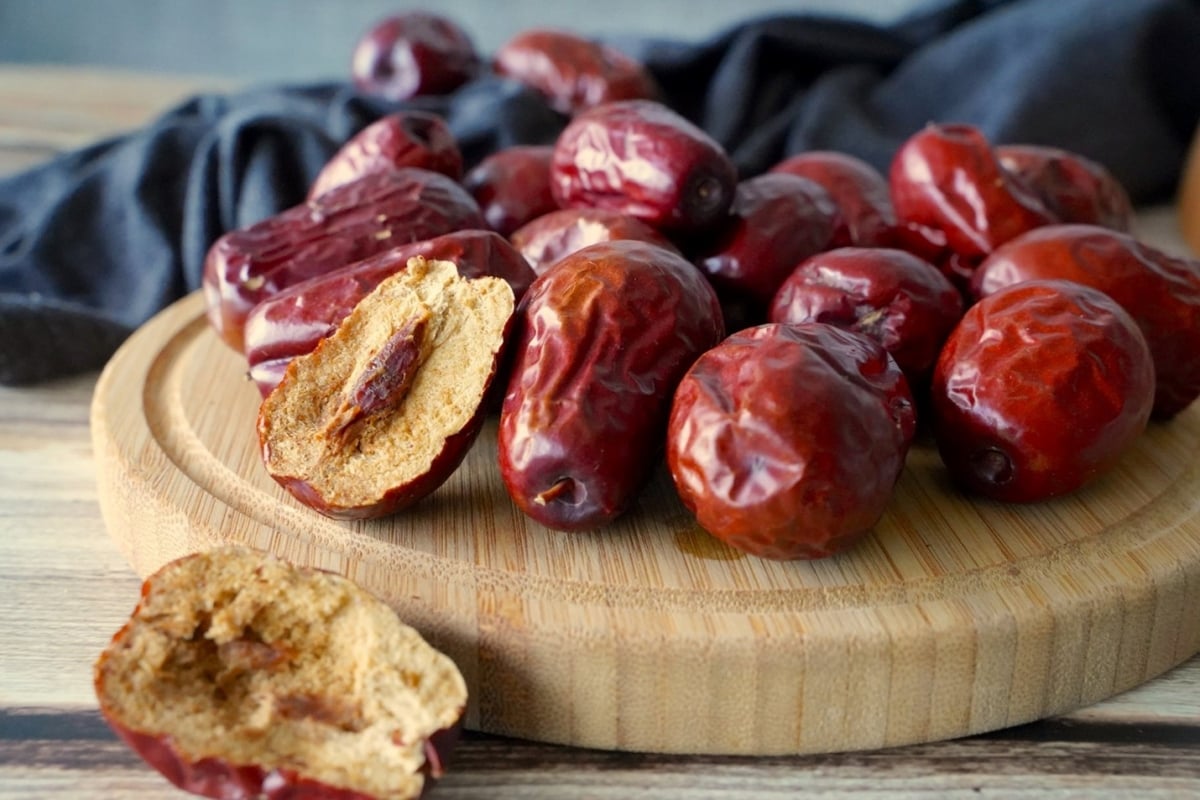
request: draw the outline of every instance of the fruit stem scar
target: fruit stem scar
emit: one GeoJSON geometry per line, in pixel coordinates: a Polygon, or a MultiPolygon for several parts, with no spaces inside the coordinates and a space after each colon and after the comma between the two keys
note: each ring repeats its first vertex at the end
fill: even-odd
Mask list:
{"type": "Polygon", "coordinates": [[[574,480],[568,477],[564,477],[559,479],[547,489],[537,494],[533,499],[536,504],[544,506],[572,492],[574,488],[574,480]]]}
{"type": "Polygon", "coordinates": [[[392,333],[367,362],[327,424],[321,431],[322,438],[343,442],[348,438],[352,427],[398,406],[405,398],[427,354],[426,339],[430,313],[426,312],[409,319],[392,333]]]}

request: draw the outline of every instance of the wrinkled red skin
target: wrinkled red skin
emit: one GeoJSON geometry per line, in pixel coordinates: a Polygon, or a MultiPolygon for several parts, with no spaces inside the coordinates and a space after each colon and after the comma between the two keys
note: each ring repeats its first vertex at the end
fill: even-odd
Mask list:
{"type": "Polygon", "coordinates": [[[243,327],[250,310],[261,301],[290,286],[406,243],[427,239],[456,230],[487,227],[474,200],[458,183],[440,174],[412,167],[387,172],[373,173],[247,227],[225,233],[211,246],[205,261],[202,283],[209,322],[223,341],[239,352],[243,352],[243,327]]]}
{"type": "Polygon", "coordinates": [[[535,272],[540,275],[562,258],[590,245],[619,240],[633,240],[646,242],[676,252],[676,248],[667,237],[645,223],[626,214],[602,209],[583,208],[554,210],[533,220],[512,233],[510,241],[525,258],[535,272]]]}
{"type": "Polygon", "coordinates": [[[486,157],[464,177],[463,184],[477,201],[489,226],[506,237],[525,223],[559,208],[550,190],[550,164],[553,146],[542,146],[514,146],[496,152],[486,157]]]}
{"type": "Polygon", "coordinates": [[[1050,211],[1063,223],[1094,224],[1125,232],[1131,229],[1134,213],[1131,201],[1123,186],[1102,164],[1058,148],[1030,145],[1006,145],[995,147],[995,153],[1002,167],[1036,192],[1050,211]]]}
{"type": "Polygon", "coordinates": [[[388,17],[375,24],[359,41],[354,49],[351,68],[353,82],[360,91],[394,101],[404,100],[415,96],[447,94],[472,79],[480,70],[482,62],[469,35],[457,24],[446,17],[425,12],[410,12],[388,17]]]}
{"type": "Polygon", "coordinates": [[[278,384],[292,358],[311,352],[320,340],[330,335],[361,300],[389,276],[406,269],[409,258],[420,255],[428,259],[455,262],[460,275],[470,278],[485,276],[501,277],[508,282],[518,303],[536,276],[521,255],[496,232],[481,230],[464,230],[398,247],[367,259],[310,279],[283,290],[255,306],[247,317],[244,328],[244,349],[249,366],[249,373],[264,397],[278,384]]]}
{"type": "Polygon", "coordinates": [[[415,167],[441,173],[459,181],[463,172],[463,158],[454,137],[443,119],[435,114],[418,111],[404,111],[385,116],[364,128],[341,147],[317,175],[307,196],[310,200],[336,187],[352,181],[368,173],[406,167],[415,167]]]}
{"type": "Polygon", "coordinates": [[[911,387],[923,386],[932,370],[945,339],[963,314],[962,295],[936,267],[903,250],[884,248],[840,248],[812,256],[798,266],[782,284],[770,307],[769,321],[790,324],[821,322],[863,334],[882,344],[904,372],[911,387]]]}
{"type": "Polygon", "coordinates": [[[836,151],[809,151],[788,158],[771,168],[770,172],[782,172],[809,179],[819,184],[829,193],[839,210],[843,224],[831,246],[893,247],[897,221],[891,200],[888,180],[875,168],[861,159],[836,151]]]}
{"type": "Polygon", "coordinates": [[[499,467],[510,497],[524,513],[549,528],[576,532],[600,527],[625,512],[649,478],[660,457],[673,390],[691,362],[723,337],[722,319],[716,293],[694,266],[677,254],[641,241],[617,241],[590,246],[561,260],[536,280],[525,297],[521,330],[499,423],[499,467]]]}
{"type": "Polygon", "coordinates": [[[810,180],[786,173],[769,173],[739,182],[726,225],[711,246],[702,249],[694,261],[708,277],[723,299],[730,296],[747,298],[764,312],[778,288],[800,261],[830,247],[841,222],[838,208],[824,188],[810,180]]]}
{"type": "Polygon", "coordinates": [[[1091,286],[1108,294],[1132,316],[1145,337],[1153,357],[1156,371],[1156,388],[1153,415],[1158,420],[1168,420],[1192,403],[1200,393],[1200,272],[1200,260],[1173,257],[1139,241],[1129,234],[1094,225],[1059,225],[1037,229],[1002,246],[979,266],[971,289],[975,297],[984,297],[1014,284],[1033,279],[1064,279],[1091,286]]]}
{"type": "Polygon", "coordinates": [[[594,207],[632,215],[657,228],[684,233],[701,230],[723,218],[734,198],[738,171],[723,148],[699,128],[659,102],[632,100],[601,105],[575,117],[560,135],[556,143],[551,166],[551,189],[561,207],[594,207]]]}
{"type": "Polygon", "coordinates": [[[929,125],[906,140],[894,156],[889,173],[890,194],[900,228],[897,244],[938,265],[962,290],[978,262],[1003,243],[1027,231],[1058,221],[1033,191],[1001,167],[987,139],[977,128],[962,124],[929,125]]]}
{"type": "Polygon", "coordinates": [[[496,52],[493,61],[493,69],[498,74],[519,81],[544,96],[552,109],[567,115],[573,115],[607,102],[634,99],[655,99],[660,95],[655,81],[643,65],[616,49],[565,31],[546,29],[532,29],[517,34],[496,52]]]}
{"type": "Polygon", "coordinates": [[[1154,396],[1154,369],[1147,343],[1131,317],[1112,299],[1096,289],[1072,282],[1039,280],[1011,286],[981,300],[968,310],[945,344],[936,366],[931,389],[932,421],[939,452],[952,478],[969,491],[994,500],[1016,503],[1036,502],[1073,492],[1110,469],[1146,427],[1154,396]]]}
{"type": "Polygon", "coordinates": [[[887,508],[917,426],[913,401],[903,373],[878,343],[864,336],[820,323],[795,325],[765,324],[736,333],[702,356],[687,373],[676,391],[668,428],[667,461],[680,497],[705,530],[733,547],[760,557],[775,559],[816,559],[845,551],[871,530],[887,508]]]}

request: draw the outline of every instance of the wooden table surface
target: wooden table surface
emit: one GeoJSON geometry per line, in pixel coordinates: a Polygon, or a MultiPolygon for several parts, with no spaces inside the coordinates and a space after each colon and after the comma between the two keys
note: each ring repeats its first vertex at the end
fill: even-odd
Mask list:
{"type": "MultiPolygon", "coordinates": [[[[1064,716],[972,738],[876,752],[769,758],[672,756],[582,750],[469,733],[456,754],[453,769],[432,795],[443,800],[475,798],[623,798],[631,796],[694,799],[803,796],[828,798],[985,797],[1057,798],[1200,797],[1200,656],[1139,688],[1064,716]]],[[[0,388],[0,598],[0,799],[54,797],[184,798],[117,742],[98,714],[91,688],[91,663],[136,603],[139,581],[107,535],[100,518],[88,426],[88,412],[96,373],[29,388],[0,388]]],[[[141,124],[177,100],[199,90],[230,88],[216,81],[77,70],[0,66],[0,175],[32,165],[56,153],[141,124]]],[[[1182,248],[1169,209],[1145,212],[1140,223],[1143,236],[1171,248],[1182,248]]]]}

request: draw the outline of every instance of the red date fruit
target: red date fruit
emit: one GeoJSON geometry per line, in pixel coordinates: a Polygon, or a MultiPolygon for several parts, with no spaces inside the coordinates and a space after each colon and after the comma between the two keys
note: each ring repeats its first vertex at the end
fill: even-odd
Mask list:
{"type": "Polygon", "coordinates": [[[514,146],[496,152],[486,157],[464,177],[463,184],[477,201],[490,228],[507,237],[525,223],[559,208],[550,189],[550,165],[553,146],[514,146]]]}
{"type": "Polygon", "coordinates": [[[452,660],[432,647],[380,599],[338,574],[295,566],[247,548],[219,547],[170,562],[145,579],[137,607],[94,664],[94,686],[101,713],[125,744],[176,786],[193,794],[214,798],[379,800],[420,797],[440,775],[458,739],[467,700],[466,682],[452,660]]]}
{"type": "Polygon", "coordinates": [[[535,281],[527,294],[521,318],[523,324],[500,417],[499,460],[501,474],[511,498],[523,512],[548,528],[571,531],[600,527],[626,510],[648,479],[661,453],[672,392],[691,363],[724,335],[716,293],[694,266],[677,254],[641,241],[617,241],[590,246],[562,259],[535,281]]]}
{"type": "Polygon", "coordinates": [[[632,100],[605,104],[577,116],[560,135],[556,143],[551,166],[551,188],[561,207],[596,207],[635,216],[658,228],[687,232],[702,229],[723,218],[731,204],[737,184],[737,170],[723,148],[699,128],[659,102],[632,100]]]}
{"type": "Polygon", "coordinates": [[[1007,145],[995,147],[995,153],[1002,167],[1036,192],[1050,211],[1063,223],[1095,224],[1121,231],[1130,231],[1134,214],[1130,198],[1122,185],[1102,164],[1058,148],[1030,145],[1007,145]]]}
{"type": "Polygon", "coordinates": [[[827,323],[865,335],[880,343],[894,358],[913,388],[923,384],[932,370],[945,339],[961,317],[964,305],[959,291],[934,266],[903,250],[882,248],[841,248],[818,254],[801,263],[783,283],[772,302],[769,317],[771,322],[794,324],[809,322],[827,323]]]}
{"type": "Polygon", "coordinates": [[[879,344],[864,336],[819,323],[795,325],[765,324],[736,333],[699,358],[678,386],[670,415],[667,445],[668,465],[680,497],[706,531],[730,545],[751,554],[772,559],[820,558],[844,551],[868,533],[882,516],[904,465],[916,426],[912,397],[902,372],[879,344]]]}
{"type": "Polygon", "coordinates": [[[259,302],[292,285],[406,243],[426,239],[460,229],[486,227],[476,203],[458,183],[441,174],[415,168],[370,174],[252,225],[226,233],[212,245],[206,257],[202,282],[209,321],[220,337],[235,350],[243,351],[243,328],[247,314],[259,302]]]}
{"type": "Polygon", "coordinates": [[[439,487],[457,468],[481,429],[489,388],[501,361],[515,305],[511,287],[498,277],[463,278],[452,262],[428,261],[417,255],[404,270],[384,280],[354,308],[332,335],[320,341],[312,352],[292,360],[277,388],[262,402],[256,427],[267,472],[299,501],[328,516],[344,519],[376,518],[407,508],[439,487]]]}
{"type": "Polygon", "coordinates": [[[498,49],[493,60],[493,69],[498,74],[519,81],[545,97],[550,107],[563,114],[572,115],[607,102],[632,99],[654,99],[659,95],[655,82],[643,65],[616,49],[565,31],[546,29],[531,29],[518,34],[498,49]]]}
{"type": "Polygon", "coordinates": [[[979,266],[971,286],[976,297],[988,296],[1008,286],[1035,279],[1068,279],[1106,292],[1130,314],[1141,329],[1152,354],[1157,375],[1153,417],[1166,420],[1185,409],[1200,393],[1200,261],[1173,257],[1143,243],[1128,234],[1095,225],[1060,225],[1036,229],[1002,246],[979,266]]]}
{"type": "Polygon", "coordinates": [[[834,246],[887,247],[894,243],[896,216],[892,205],[888,180],[877,170],[862,159],[835,151],[810,151],[790,157],[772,167],[771,172],[781,172],[796,175],[816,182],[828,192],[839,209],[844,228],[835,239],[834,246]]]}
{"type": "Polygon", "coordinates": [[[469,35],[455,22],[443,16],[424,12],[409,12],[388,17],[375,24],[359,41],[354,49],[351,70],[354,83],[360,91],[394,101],[398,101],[421,95],[438,95],[451,92],[474,77],[480,70],[481,60],[469,35]]]}
{"type": "Polygon", "coordinates": [[[764,310],[780,285],[798,263],[814,254],[830,247],[841,221],[837,207],[824,188],[810,180],[786,173],[768,173],[738,183],[727,224],[713,244],[703,249],[694,262],[709,278],[722,296],[744,297],[764,310]]]}
{"type": "Polygon", "coordinates": [[[462,230],[395,248],[365,260],[304,281],[274,295],[255,306],[247,317],[244,329],[244,346],[250,374],[264,397],[278,384],[292,359],[311,352],[321,340],[331,334],[360,301],[385,279],[406,268],[410,259],[419,255],[431,261],[449,261],[455,264],[460,275],[467,278],[494,276],[508,281],[518,304],[535,276],[523,257],[498,233],[481,230],[462,230]]]}
{"type": "Polygon", "coordinates": [[[890,194],[901,228],[902,245],[938,265],[952,279],[964,284],[979,261],[1006,241],[1034,228],[1058,222],[1036,194],[1001,166],[985,136],[969,124],[929,125],[909,138],[894,155],[889,174],[890,194]]]}
{"type": "Polygon", "coordinates": [[[1134,321],[1114,300],[1096,289],[1073,282],[1037,280],[1015,285],[992,294],[971,307],[947,340],[935,368],[931,392],[933,426],[939,452],[952,477],[974,493],[1005,502],[1034,502],[1073,492],[1108,470],[1148,424],[1154,393],[1154,368],[1146,342],[1134,321]]]}
{"type": "Polygon", "coordinates": [[[511,242],[525,258],[533,269],[539,275],[562,258],[590,245],[619,240],[635,240],[657,245],[676,252],[675,246],[664,235],[640,220],[618,212],[589,208],[574,208],[552,211],[533,220],[514,231],[510,238],[511,242]]]}
{"type": "Polygon", "coordinates": [[[369,173],[407,167],[416,167],[442,173],[455,180],[462,178],[463,158],[454,137],[442,118],[434,114],[417,111],[405,111],[388,115],[367,126],[343,145],[317,175],[308,194],[309,200],[369,173]]]}

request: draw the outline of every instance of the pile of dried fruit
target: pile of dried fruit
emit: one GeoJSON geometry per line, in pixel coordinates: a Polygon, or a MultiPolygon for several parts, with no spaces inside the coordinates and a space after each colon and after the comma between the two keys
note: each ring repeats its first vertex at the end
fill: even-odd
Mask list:
{"type": "MultiPolygon", "coordinates": [[[[970,125],[928,125],[902,145],[887,176],[847,154],[798,153],[760,176],[740,176],[719,143],[656,99],[655,83],[643,67],[615,50],[566,33],[534,29],[516,37],[495,55],[493,72],[527,84],[570,119],[554,146],[527,145],[495,152],[469,170],[443,119],[416,110],[387,115],[347,142],[315,180],[306,203],[222,237],[211,247],[203,279],[209,317],[220,338],[244,354],[263,397],[257,424],[265,467],[296,499],[331,517],[370,517],[397,512],[432,492],[450,476],[499,405],[498,472],[514,503],[533,520],[559,530],[598,529],[627,510],[664,457],[680,498],[703,528],[737,548],[768,558],[817,558],[844,551],[876,525],[888,504],[921,420],[963,489],[994,499],[1029,503],[1074,491],[1111,467],[1154,416],[1166,421],[1200,395],[1200,262],[1169,257],[1128,234],[1133,212],[1124,191],[1101,165],[1051,147],[993,146],[970,125]]],[[[438,775],[467,700],[462,675],[379,602],[341,578],[300,570],[243,550],[220,550],[175,561],[147,581],[139,607],[96,664],[96,687],[102,710],[129,744],[184,789],[214,797],[415,797],[438,775]]],[[[366,36],[354,56],[358,87],[394,99],[451,91],[484,69],[468,37],[450,20],[417,12],[384,21],[366,36]]]]}
{"type": "MultiPolygon", "coordinates": [[[[664,456],[680,497],[705,530],[737,547],[770,558],[813,558],[840,552],[872,528],[885,510],[919,425],[930,432],[955,481],[971,492],[1006,501],[1033,502],[1076,490],[1111,467],[1151,418],[1171,418],[1200,394],[1200,264],[1156,251],[1127,233],[1134,215],[1125,191],[1101,165],[1055,148],[991,144],[968,124],[930,124],[902,144],[886,176],[854,157],[834,152],[796,153],[762,175],[741,176],[719,143],[656,98],[654,83],[643,66],[599,44],[563,32],[535,30],[518,35],[494,56],[491,72],[531,86],[569,118],[556,142],[497,151],[468,170],[442,119],[408,110],[382,118],[346,143],[317,178],[307,203],[220,238],[209,254],[204,282],[211,322],[227,343],[243,351],[264,398],[257,424],[267,470],[301,501],[333,517],[392,514],[437,488],[458,466],[499,396],[499,473],[514,503],[532,519],[557,530],[597,529],[627,510],[664,456]]],[[[359,87],[395,98],[450,90],[486,69],[467,38],[447,20],[416,13],[386,21],[365,37],[353,66],[359,87]]]]}

